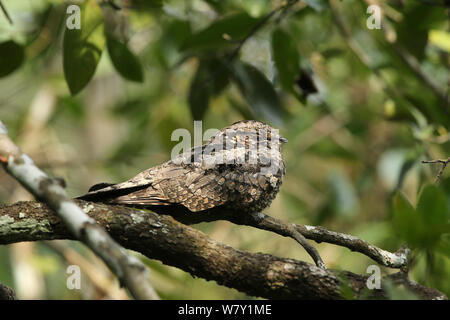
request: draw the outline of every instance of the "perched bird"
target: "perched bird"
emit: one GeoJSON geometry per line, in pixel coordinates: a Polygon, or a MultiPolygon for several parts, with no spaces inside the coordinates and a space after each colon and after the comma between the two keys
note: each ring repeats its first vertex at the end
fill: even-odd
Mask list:
{"type": "Polygon", "coordinates": [[[103,183],[94,185],[88,193],[78,198],[85,200],[124,205],[152,209],[157,208],[184,207],[190,212],[200,212],[224,208],[242,212],[258,212],[270,205],[278,192],[285,172],[285,163],[280,152],[281,144],[288,141],[279,135],[278,131],[265,123],[253,120],[248,120],[235,123],[219,131],[202,146],[195,147],[160,165],[143,171],[128,181],[116,184],[107,184],[103,183]]]}

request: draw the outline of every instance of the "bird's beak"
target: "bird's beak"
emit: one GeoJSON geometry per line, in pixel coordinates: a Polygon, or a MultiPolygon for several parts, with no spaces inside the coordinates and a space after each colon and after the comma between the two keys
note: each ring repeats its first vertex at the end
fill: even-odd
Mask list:
{"type": "Polygon", "coordinates": [[[287,143],[288,141],[286,138],[282,137],[280,137],[280,141],[283,143],[287,143]]]}

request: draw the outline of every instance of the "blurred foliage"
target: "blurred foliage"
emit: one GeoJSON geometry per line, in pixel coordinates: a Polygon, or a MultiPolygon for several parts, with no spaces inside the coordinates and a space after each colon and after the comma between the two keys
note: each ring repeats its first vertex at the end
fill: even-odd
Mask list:
{"type": "MultiPolygon", "coordinates": [[[[367,29],[367,1],[308,0],[298,1],[183,0],[125,1],[80,1],[81,29],[67,30],[66,23],[74,13],[66,13],[68,2],[48,0],[1,0],[14,24],[0,14],[0,117],[7,125],[13,138],[46,171],[67,181],[68,191],[74,196],[81,194],[93,183],[122,181],[149,167],[167,161],[175,141],[171,141],[171,133],[177,128],[193,129],[193,120],[203,120],[203,129],[220,128],[242,119],[259,119],[277,126],[289,141],[283,150],[287,163],[287,176],[279,195],[267,212],[279,218],[302,224],[320,224],[330,229],[355,235],[387,250],[395,251],[405,242],[414,249],[410,278],[450,294],[450,170],[445,171],[440,183],[432,184],[440,165],[420,164],[423,159],[447,158],[450,154],[450,106],[448,102],[450,58],[449,9],[415,0],[395,0],[379,1],[382,14],[381,29],[367,29]]],[[[68,290],[65,285],[68,261],[47,244],[33,243],[0,247],[0,281],[16,289],[20,298],[63,299],[86,299],[119,297],[104,292],[91,280],[83,278],[82,290],[68,290]]],[[[192,276],[185,272],[142,257],[149,266],[153,283],[161,297],[171,299],[247,298],[244,294],[192,276]]],[[[268,233],[222,222],[196,225],[213,238],[237,248],[310,261],[306,253],[293,241],[268,233]]],[[[328,267],[364,273],[373,260],[333,245],[319,244],[318,248],[328,267]]],[[[31,197],[15,182],[1,172],[0,197],[2,202],[11,203],[31,197]]],[[[93,265],[94,273],[110,276],[102,264],[77,242],[64,241],[65,251],[76,251],[93,265]]],[[[413,298],[412,294],[390,288],[391,298],[413,298]]],[[[395,271],[384,267],[384,275],[395,271]]]]}

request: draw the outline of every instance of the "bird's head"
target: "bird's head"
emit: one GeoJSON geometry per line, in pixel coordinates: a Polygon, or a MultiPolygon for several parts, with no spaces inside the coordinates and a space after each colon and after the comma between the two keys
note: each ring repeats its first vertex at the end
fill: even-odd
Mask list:
{"type": "Polygon", "coordinates": [[[280,144],[288,143],[288,140],[280,135],[278,130],[263,122],[255,120],[245,120],[234,123],[229,126],[222,129],[221,132],[224,133],[228,130],[236,131],[238,135],[239,134],[247,135],[252,133],[256,133],[259,137],[264,136],[270,144],[273,138],[278,138],[280,144]]]}

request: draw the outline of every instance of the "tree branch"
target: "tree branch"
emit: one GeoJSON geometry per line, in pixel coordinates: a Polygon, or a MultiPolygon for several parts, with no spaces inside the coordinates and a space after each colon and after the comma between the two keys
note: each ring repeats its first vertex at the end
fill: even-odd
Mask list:
{"type": "MultiPolygon", "coordinates": [[[[244,252],[220,243],[210,238],[201,232],[174,220],[173,217],[148,211],[119,206],[93,203],[77,200],[76,203],[92,218],[109,232],[111,236],[125,247],[139,252],[152,259],[157,259],[168,265],[177,267],[199,277],[233,288],[251,295],[272,299],[344,299],[341,289],[343,285],[349,288],[353,297],[357,298],[364,294],[379,298],[386,298],[385,290],[367,290],[366,285],[367,277],[346,271],[324,270],[308,263],[291,259],[279,258],[268,254],[244,252]]],[[[30,201],[7,205],[0,205],[0,244],[7,244],[22,241],[30,241],[60,239],[75,239],[58,217],[44,204],[34,201],[30,201]]],[[[435,290],[414,283],[410,290],[423,299],[446,299],[445,295],[435,290]]],[[[407,284],[404,279],[403,284],[407,284]]]]}
{"type": "Polygon", "coordinates": [[[431,163],[440,163],[442,166],[438,173],[437,174],[435,180],[436,183],[439,182],[442,175],[447,166],[450,162],[450,157],[447,158],[449,159],[443,160],[439,159],[435,160],[422,160],[422,163],[430,164],[431,163]]]}
{"type": "Polygon", "coordinates": [[[119,279],[122,285],[127,287],[135,299],[157,299],[158,297],[151,286],[148,277],[148,269],[136,258],[130,255],[119,245],[92,219],[83,212],[66,193],[60,181],[50,178],[33,163],[32,159],[22,152],[7,135],[7,129],[0,120],[0,161],[8,173],[15,178],[29,191],[37,198],[47,203],[56,213],[75,237],[83,242],[99,256],[119,279]]]}
{"type": "Polygon", "coordinates": [[[13,22],[11,18],[6,9],[6,8],[0,0],[0,8],[8,21],[12,26],[13,22]]]}
{"type": "MultiPolygon", "coordinates": [[[[219,212],[217,210],[212,212],[207,211],[198,213],[192,212],[180,212],[176,211],[168,213],[179,221],[185,224],[194,224],[202,222],[207,222],[219,220],[225,220],[240,225],[250,226],[259,229],[270,231],[286,237],[290,237],[298,242],[298,234],[306,238],[320,243],[324,242],[348,248],[352,251],[359,252],[371,258],[375,261],[384,266],[392,268],[403,268],[407,267],[408,261],[409,249],[405,247],[401,248],[395,253],[384,250],[354,236],[342,233],[331,231],[319,226],[300,225],[292,223],[288,223],[262,213],[248,214],[247,215],[237,214],[229,211],[219,212]]],[[[324,264],[313,248],[308,251],[317,265],[324,264]]],[[[164,209],[158,213],[166,213],[164,209]]],[[[299,243],[303,246],[305,243],[299,243]]]]}

